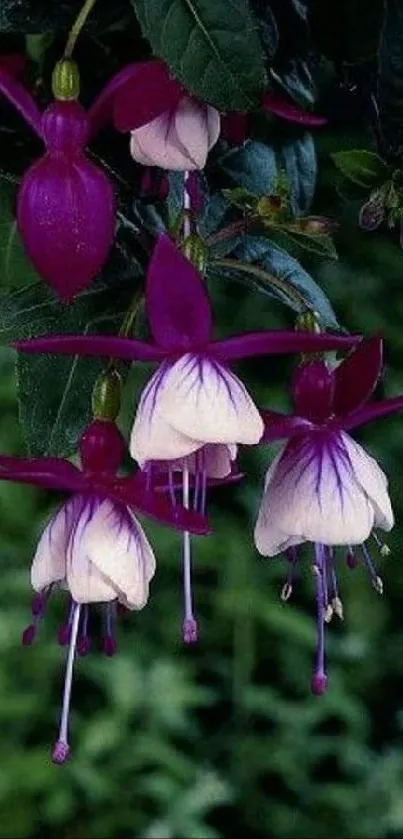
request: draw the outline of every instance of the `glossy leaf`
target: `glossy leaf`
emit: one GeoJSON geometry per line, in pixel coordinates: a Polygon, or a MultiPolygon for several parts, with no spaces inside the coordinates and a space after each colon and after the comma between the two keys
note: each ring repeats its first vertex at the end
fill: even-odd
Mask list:
{"type": "Polygon", "coordinates": [[[333,162],[343,175],[354,183],[361,187],[372,188],[381,184],[387,179],[390,173],[390,169],[380,156],[373,152],[366,149],[351,149],[333,153],[332,158],[333,162]]]}

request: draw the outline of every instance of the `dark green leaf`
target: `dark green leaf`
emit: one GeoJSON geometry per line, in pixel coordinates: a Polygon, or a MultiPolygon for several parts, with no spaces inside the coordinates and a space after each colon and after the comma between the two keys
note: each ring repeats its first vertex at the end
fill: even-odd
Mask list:
{"type": "Polygon", "coordinates": [[[278,172],[275,151],[261,142],[249,140],[240,148],[231,149],[221,156],[219,160],[220,167],[225,174],[229,176],[234,183],[256,195],[261,196],[269,194],[276,190],[278,172]]]}
{"type": "Polygon", "coordinates": [[[307,213],[309,211],[313,198],[315,189],[317,173],[317,167],[315,145],[311,134],[307,132],[300,138],[291,143],[284,144],[281,149],[281,153],[283,158],[287,177],[292,213],[296,215],[307,213]]]}
{"type": "MultiPolygon", "coordinates": [[[[83,5],[83,0],[59,0],[52,2],[45,0],[1,0],[0,7],[0,31],[5,32],[30,33],[35,34],[70,29],[78,13],[83,5]]],[[[93,11],[86,25],[90,32],[105,28],[121,18],[130,6],[128,0],[116,0],[112,3],[108,0],[98,0],[96,7],[93,11]]]]}
{"type": "Polygon", "coordinates": [[[2,289],[37,281],[39,279],[34,268],[25,254],[14,215],[15,193],[15,186],[0,178],[0,285],[2,289]]]}
{"type": "Polygon", "coordinates": [[[274,80],[302,107],[311,108],[315,101],[316,97],[316,88],[310,65],[307,60],[299,57],[294,57],[288,61],[286,68],[279,69],[272,67],[271,74],[274,80]]]}
{"type": "Polygon", "coordinates": [[[262,55],[257,32],[256,22],[245,0],[132,0],[140,24],[156,55],[162,58],[168,63],[176,77],[195,95],[223,110],[247,110],[258,106],[265,79],[262,55]]]}
{"type": "Polygon", "coordinates": [[[278,45],[279,39],[279,32],[273,12],[268,3],[268,0],[250,0],[251,6],[256,16],[258,24],[261,43],[267,60],[270,62],[274,59],[278,45]]]}
{"type": "MultiPolygon", "coordinates": [[[[20,407],[20,417],[29,452],[36,455],[43,454],[66,455],[73,453],[80,434],[89,418],[92,387],[104,363],[92,358],[34,356],[21,353],[18,357],[18,391],[20,407]]],[[[121,282],[125,264],[116,253],[103,273],[104,280],[95,283],[69,306],[61,304],[43,282],[35,283],[12,293],[3,292],[0,297],[0,338],[2,343],[9,343],[13,340],[44,334],[83,333],[93,331],[114,332],[120,324],[135,289],[132,270],[121,282]]]]}
{"type": "Polygon", "coordinates": [[[337,259],[338,255],[332,238],[326,234],[313,234],[291,230],[283,227],[279,230],[286,240],[289,239],[300,247],[308,251],[314,255],[330,259],[337,259]]]}
{"type": "MultiPolygon", "coordinates": [[[[298,262],[284,250],[266,238],[260,237],[248,236],[242,244],[236,249],[236,254],[239,259],[260,264],[275,275],[284,279],[302,294],[308,303],[319,313],[323,326],[335,329],[340,328],[330,303],[324,292],[298,262]]],[[[281,295],[277,294],[283,301],[290,305],[290,300],[281,295]]],[[[268,293],[268,289],[262,286],[259,290],[268,293]]],[[[275,292],[269,291],[272,296],[275,292]]]]}
{"type": "Polygon", "coordinates": [[[387,179],[390,174],[390,168],[380,156],[373,152],[366,149],[352,149],[336,152],[331,155],[333,161],[338,169],[347,178],[359,186],[367,188],[372,188],[381,184],[387,179]]]}

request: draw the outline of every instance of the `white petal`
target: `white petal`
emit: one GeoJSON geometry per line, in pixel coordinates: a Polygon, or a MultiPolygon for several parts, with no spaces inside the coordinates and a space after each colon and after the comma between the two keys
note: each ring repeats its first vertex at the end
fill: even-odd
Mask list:
{"type": "Polygon", "coordinates": [[[232,463],[236,458],[237,454],[237,445],[213,444],[208,444],[203,447],[203,465],[206,471],[207,478],[220,479],[224,478],[231,473],[232,463]]]}
{"type": "Polygon", "coordinates": [[[73,599],[78,603],[108,602],[115,599],[119,596],[119,591],[109,578],[100,572],[92,562],[87,550],[86,544],[88,533],[97,515],[102,503],[100,499],[96,497],[85,498],[78,496],[81,503],[74,521],[70,534],[67,547],[67,563],[66,572],[67,586],[73,599]]]}
{"type": "Polygon", "coordinates": [[[131,132],[130,152],[133,158],[144,165],[158,166],[164,169],[181,171],[194,169],[198,167],[178,137],[176,127],[176,119],[178,108],[167,111],[145,125],[131,132]]]}
{"type": "Polygon", "coordinates": [[[175,119],[175,127],[178,140],[193,163],[193,168],[203,169],[206,163],[208,151],[217,140],[220,132],[220,118],[218,112],[214,109],[197,103],[189,97],[183,97],[176,110],[175,119]],[[218,135],[217,132],[217,121],[218,123],[218,135]],[[209,110],[213,112],[210,115],[209,110]]]}
{"type": "Polygon", "coordinates": [[[181,434],[204,443],[220,443],[231,444],[235,443],[256,444],[261,438],[264,428],[262,418],[243,384],[235,375],[218,363],[206,357],[187,354],[180,358],[167,372],[159,392],[156,410],[166,423],[174,428],[181,434]]]}
{"type": "Polygon", "coordinates": [[[142,392],[131,434],[130,445],[130,452],[133,458],[142,466],[149,460],[170,460],[183,457],[197,450],[203,445],[200,441],[192,439],[182,434],[165,421],[157,409],[161,391],[165,385],[165,378],[169,368],[165,365],[161,365],[142,392]]]}
{"type": "Polygon", "coordinates": [[[46,525],[39,541],[31,569],[31,584],[36,591],[41,591],[52,583],[61,582],[66,577],[66,555],[68,538],[72,525],[75,506],[75,498],[62,505],[46,525]]]}
{"type": "Polygon", "coordinates": [[[341,435],[316,435],[289,442],[272,468],[263,499],[255,534],[258,549],[266,555],[270,556],[284,550],[284,546],[304,541],[320,542],[331,545],[358,544],[367,539],[373,527],[375,517],[373,505],[357,480],[341,435]]]}
{"type": "Polygon", "coordinates": [[[375,519],[374,526],[389,531],[394,527],[394,517],[388,491],[388,482],[386,476],[374,458],[373,458],[357,443],[347,433],[342,433],[343,442],[349,456],[355,475],[357,481],[369,498],[374,508],[375,519]]]}
{"type": "Polygon", "coordinates": [[[147,602],[149,591],[149,583],[154,575],[156,566],[154,554],[141,526],[128,509],[105,498],[86,529],[84,541],[85,551],[92,564],[103,578],[108,581],[117,593],[120,601],[132,609],[141,609],[147,602]]]}

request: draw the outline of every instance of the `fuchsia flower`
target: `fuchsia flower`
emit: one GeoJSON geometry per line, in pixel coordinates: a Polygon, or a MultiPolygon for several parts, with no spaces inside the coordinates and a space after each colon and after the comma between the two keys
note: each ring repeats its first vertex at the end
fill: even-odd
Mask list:
{"type": "Polygon", "coordinates": [[[319,695],[325,691],[327,684],[324,656],[324,626],[334,612],[342,617],[342,607],[338,592],[335,563],[335,547],[347,545],[347,564],[352,567],[357,563],[356,545],[376,590],[382,591],[382,584],[374,567],[366,540],[372,535],[383,553],[389,552],[372,530],[377,527],[389,532],[394,523],[385,475],[376,462],[347,432],[371,420],[403,409],[403,395],[372,404],[365,404],[373,392],[382,367],[382,340],[376,337],[364,342],[333,370],[323,361],[314,360],[297,368],[292,387],[295,412],[291,417],[264,410],[265,431],[262,442],[287,439],[286,443],[269,468],[255,531],[256,547],[263,556],[272,556],[285,551],[290,562],[283,598],[288,599],[292,590],[292,576],[298,556],[296,547],[307,541],[315,544],[314,568],[316,584],[318,640],[312,690],[319,695]]]}
{"type": "Polygon", "coordinates": [[[113,241],[115,226],[115,203],[112,185],[102,170],[88,158],[84,148],[93,134],[91,117],[73,97],[55,101],[41,114],[34,99],[25,87],[0,66],[0,91],[16,108],[45,145],[45,154],[28,169],[23,178],[18,192],[17,209],[18,226],[27,252],[37,271],[57,292],[63,300],[69,300],[92,280],[103,266],[113,241]]]}
{"type": "MultiPolygon", "coordinates": [[[[139,464],[149,470],[150,483],[153,479],[155,461],[182,461],[184,506],[189,504],[189,471],[195,472],[195,509],[203,509],[207,476],[231,477],[230,462],[234,459],[237,444],[257,444],[263,433],[263,421],[251,397],[242,382],[230,369],[229,362],[254,355],[300,352],[351,347],[358,341],[356,337],[339,336],[290,331],[268,331],[248,333],[217,341],[212,340],[212,317],[210,305],[203,280],[191,263],[181,254],[167,236],[161,235],[157,243],[147,273],[146,296],[148,319],[154,341],[149,343],[127,338],[116,338],[96,335],[48,337],[16,342],[17,349],[31,352],[110,356],[135,361],[158,361],[159,366],[141,395],[131,436],[130,451],[139,464]]],[[[186,568],[189,564],[189,544],[185,536],[186,568]]]]}
{"type": "Polygon", "coordinates": [[[171,77],[168,66],[158,59],[129,65],[116,75],[106,87],[93,108],[94,118],[102,123],[112,111],[115,126],[119,131],[131,133],[130,152],[136,161],[146,166],[157,166],[167,170],[189,171],[204,168],[208,153],[218,140],[220,132],[220,116],[217,110],[193,97],[182,85],[171,77]]]}
{"type": "Polygon", "coordinates": [[[73,493],[71,499],[61,505],[44,529],[32,564],[31,577],[33,587],[37,593],[32,604],[33,621],[23,633],[23,643],[28,646],[33,642],[52,590],[61,587],[70,593],[70,603],[67,621],[59,631],[59,642],[69,647],[59,736],[53,750],[53,761],[63,763],[69,755],[68,723],[74,656],[88,654],[91,643],[89,633],[89,604],[103,603],[105,625],[102,645],[106,655],[113,655],[116,649],[114,630],[116,605],[121,604],[128,609],[141,609],[146,605],[150,581],[155,571],[154,553],[140,524],[132,512],[134,508],[164,524],[201,534],[208,533],[207,520],[196,511],[186,510],[177,503],[174,507],[159,493],[155,493],[146,484],[140,471],[132,477],[120,477],[116,474],[127,446],[115,424],[104,420],[94,420],[83,434],[79,443],[82,471],[63,458],[39,458],[35,459],[0,456],[0,480],[10,480],[73,493]]]}

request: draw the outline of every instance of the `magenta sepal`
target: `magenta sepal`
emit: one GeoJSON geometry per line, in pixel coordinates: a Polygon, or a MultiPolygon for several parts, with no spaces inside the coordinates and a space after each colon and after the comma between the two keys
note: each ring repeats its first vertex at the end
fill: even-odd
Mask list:
{"type": "Polygon", "coordinates": [[[36,485],[44,488],[64,490],[72,492],[79,492],[85,488],[83,473],[67,460],[60,458],[38,458],[34,459],[0,455],[0,480],[5,480],[36,485]]]}
{"type": "Polygon", "coordinates": [[[318,334],[301,331],[273,331],[251,332],[214,342],[209,347],[209,353],[219,360],[230,361],[239,360],[247,357],[268,354],[278,354],[298,352],[309,352],[344,349],[353,347],[362,340],[360,335],[348,336],[328,334],[318,334]]]}
{"type": "Polygon", "coordinates": [[[383,363],[383,344],[381,336],[375,336],[362,342],[332,373],[335,387],[333,402],[333,412],[338,415],[343,415],[358,408],[369,399],[375,388],[381,372],[383,363]]]}
{"type": "MultiPolygon", "coordinates": [[[[350,413],[344,417],[341,421],[336,419],[334,422],[334,426],[342,428],[344,430],[350,430],[354,428],[396,412],[403,410],[403,395],[394,397],[370,404],[350,413]]],[[[329,426],[333,427],[332,421],[329,426]]]]}
{"type": "Polygon", "coordinates": [[[89,113],[92,135],[112,116],[116,128],[122,132],[132,131],[148,123],[166,111],[176,106],[183,92],[180,84],[170,77],[168,67],[161,61],[155,60],[144,62],[133,63],[126,66],[117,74],[107,84],[90,109],[89,113]]]}
{"type": "Polygon", "coordinates": [[[186,530],[195,535],[208,535],[212,532],[207,520],[202,514],[186,509],[180,505],[173,506],[170,500],[166,500],[158,493],[145,487],[143,480],[138,472],[132,477],[115,479],[108,488],[107,495],[128,506],[132,507],[156,521],[182,531],[186,530]]]}
{"type": "Polygon", "coordinates": [[[154,345],[134,339],[123,338],[100,335],[75,336],[62,335],[57,336],[15,341],[10,345],[21,351],[32,353],[53,353],[58,355],[101,356],[117,358],[130,361],[156,361],[163,360],[166,354],[164,350],[154,345]]]}
{"type": "Polygon", "coordinates": [[[0,61],[0,91],[19,112],[24,119],[31,127],[40,138],[42,138],[42,127],[41,123],[42,117],[41,113],[34,99],[26,88],[2,66],[0,61]]]}
{"type": "Polygon", "coordinates": [[[265,94],[263,100],[263,109],[287,121],[297,123],[309,127],[321,127],[327,123],[326,118],[314,114],[303,110],[293,103],[287,101],[278,95],[268,91],[265,94]]]}
{"type": "Polygon", "coordinates": [[[265,426],[265,430],[260,443],[268,443],[283,439],[288,439],[309,432],[314,431],[317,426],[305,418],[298,416],[289,416],[276,412],[268,410],[260,410],[265,426]]]}

